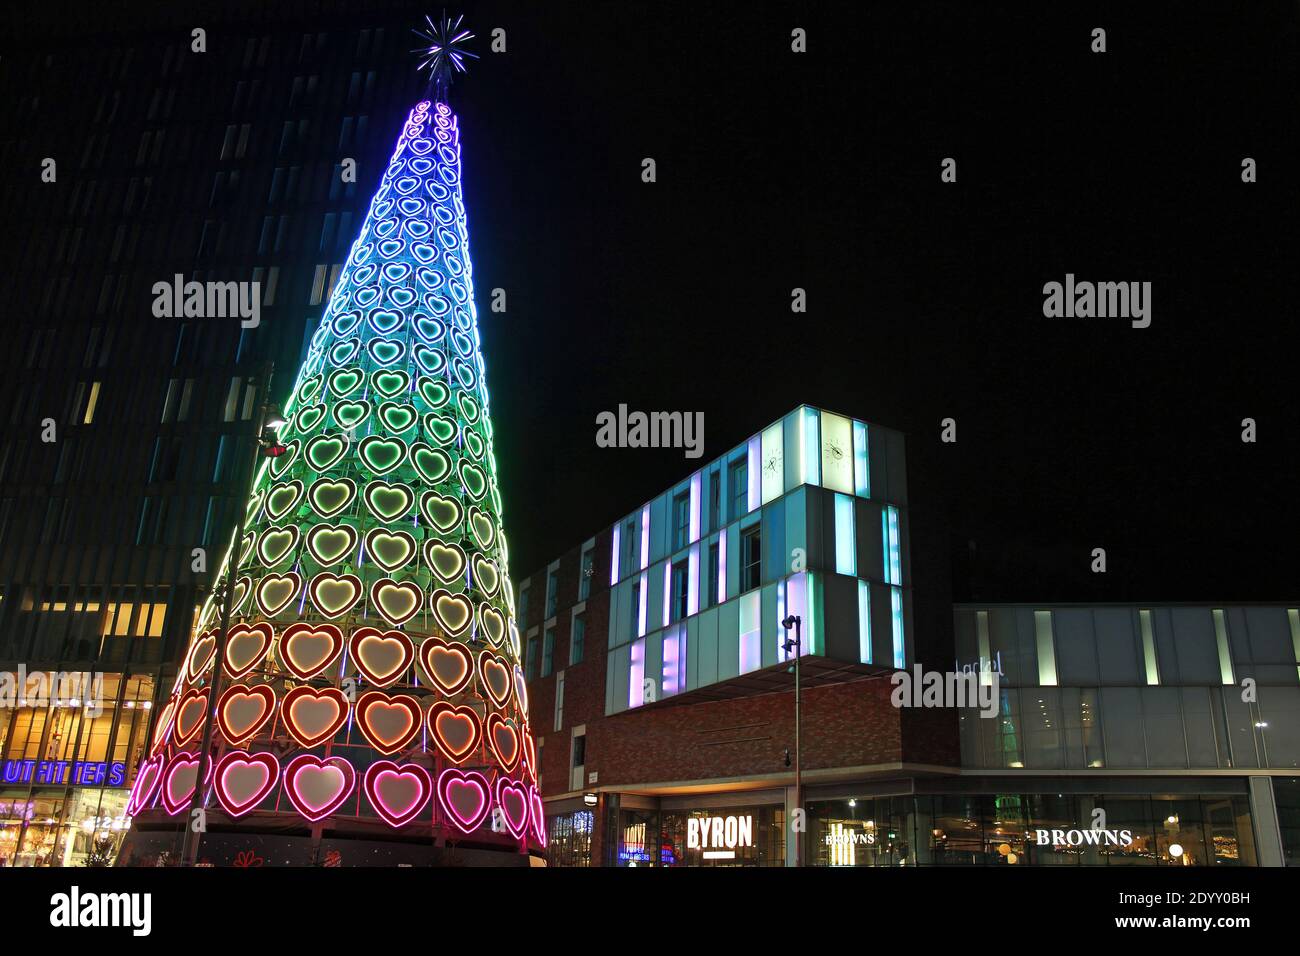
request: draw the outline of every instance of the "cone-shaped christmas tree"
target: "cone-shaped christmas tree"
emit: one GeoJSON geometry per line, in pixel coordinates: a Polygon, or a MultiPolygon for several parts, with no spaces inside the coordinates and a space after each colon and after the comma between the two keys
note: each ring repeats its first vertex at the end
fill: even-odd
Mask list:
{"type": "Polygon", "coordinates": [[[139,770],[128,810],[138,818],[188,823],[206,715],[215,720],[204,792],[209,829],[266,833],[284,831],[331,836],[527,850],[545,841],[510,578],[471,276],[457,119],[445,103],[425,101],[411,112],[299,372],[279,436],[285,450],[260,468],[246,512],[247,534],[233,544],[220,578],[232,573],[231,620],[221,661],[221,598],[204,607],[171,697],[157,719],[149,755],[139,770]]]}

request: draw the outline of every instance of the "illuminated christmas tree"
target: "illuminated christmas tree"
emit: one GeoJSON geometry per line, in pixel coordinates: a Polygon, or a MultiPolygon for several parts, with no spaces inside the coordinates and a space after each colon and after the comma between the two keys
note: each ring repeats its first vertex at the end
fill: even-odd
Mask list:
{"type": "Polygon", "coordinates": [[[216,713],[205,787],[208,830],[239,833],[309,832],[318,848],[323,838],[403,841],[409,845],[503,848],[520,853],[544,845],[545,835],[517,630],[471,274],[457,118],[443,101],[451,73],[463,67],[465,30],[444,19],[428,36],[435,95],[412,109],[297,376],[278,438],[283,451],[260,466],[246,510],[247,531],[225,559],[214,598],[203,608],[172,694],[159,715],[147,758],[139,769],[129,808],[138,825],[175,833],[189,821],[206,713],[216,713]],[[220,662],[222,583],[234,564],[231,622],[220,662]]]}

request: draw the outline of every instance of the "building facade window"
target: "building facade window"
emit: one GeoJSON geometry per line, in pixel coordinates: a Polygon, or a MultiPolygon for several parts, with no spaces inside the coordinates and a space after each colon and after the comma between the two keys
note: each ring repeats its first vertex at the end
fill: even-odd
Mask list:
{"type": "Polygon", "coordinates": [[[689,492],[684,492],[673,497],[672,508],[673,519],[672,540],[672,549],[676,550],[685,546],[689,542],[690,526],[690,497],[689,492]]]}
{"type": "Polygon", "coordinates": [[[588,548],[581,553],[580,563],[578,593],[578,598],[580,602],[588,599],[591,591],[591,583],[594,572],[594,548],[588,548]]]}
{"type": "Polygon", "coordinates": [[[734,520],[748,513],[748,466],[747,459],[741,458],[731,464],[729,470],[730,506],[729,520],[734,520]]]}
{"type": "Polygon", "coordinates": [[[545,609],[544,618],[548,619],[555,616],[557,607],[558,589],[558,570],[552,570],[548,572],[545,609]]]}
{"type": "Polygon", "coordinates": [[[578,614],[573,617],[571,632],[570,655],[570,665],[575,665],[582,662],[585,656],[585,638],[586,620],[584,614],[578,614]]]}
{"type": "Polygon", "coordinates": [[[553,671],[555,635],[555,626],[546,628],[543,638],[540,677],[550,676],[553,671]]]}
{"type": "Polygon", "coordinates": [[[757,588],[761,582],[761,525],[757,524],[742,531],[740,538],[740,574],[741,578],[740,587],[741,593],[757,588]]]}

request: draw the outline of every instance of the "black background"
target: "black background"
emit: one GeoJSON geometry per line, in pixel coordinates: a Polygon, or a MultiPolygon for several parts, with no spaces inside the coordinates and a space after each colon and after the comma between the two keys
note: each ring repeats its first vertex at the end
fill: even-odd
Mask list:
{"type": "MultiPolygon", "coordinates": [[[[451,97],[463,126],[466,196],[507,528],[515,574],[530,573],[695,468],[678,450],[597,449],[595,415],[618,407],[704,412],[707,462],[803,401],[907,432],[915,560],[953,568],[957,600],[1282,600],[1295,598],[1295,346],[1297,9],[1295,3],[1110,5],[589,3],[464,4],[481,59],[451,97]],[[1140,331],[1121,319],[1044,319],[1041,286],[1070,272],[1092,281],[1151,281],[1153,324],[1140,331]],[[492,287],[507,289],[510,311],[498,316],[484,307],[492,287]],[[507,29],[508,54],[487,52],[492,27],[507,29]],[[1089,573],[1092,548],[1107,549],[1108,574],[1089,573]],[[790,314],[791,288],[807,289],[808,313],[790,314]],[[957,420],[958,443],[939,443],[942,418],[957,420]],[[940,183],[942,158],[958,160],[958,182],[940,183]],[[1259,443],[1240,442],[1244,417],[1258,421],[1259,443]],[[808,53],[790,52],[792,28],[807,30],[808,53]],[[1092,28],[1107,29],[1107,53],[1090,52],[1092,28]],[[1241,160],[1256,159],[1259,182],[1241,183],[1241,160]],[[641,182],[642,158],[656,159],[658,182],[641,182]]],[[[202,24],[208,10],[170,3],[123,20],[112,6],[28,10],[8,43],[85,43],[133,29],[155,34],[202,24]]],[[[387,155],[409,102],[390,102],[370,123],[376,154],[387,155]]],[[[297,4],[304,20],[366,22],[370,4],[297,4]]],[[[49,123],[76,115],[76,78],[41,104],[49,123]]],[[[375,19],[416,23],[422,6],[385,2],[375,19]]]]}

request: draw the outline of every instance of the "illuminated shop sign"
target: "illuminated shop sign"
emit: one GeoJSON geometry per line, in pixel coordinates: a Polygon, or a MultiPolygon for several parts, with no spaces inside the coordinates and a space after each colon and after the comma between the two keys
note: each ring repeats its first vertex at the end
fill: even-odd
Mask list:
{"type": "Polygon", "coordinates": [[[687,847],[692,850],[703,850],[703,859],[735,859],[735,849],[753,847],[753,815],[719,817],[690,817],[687,822],[687,847]]]}
{"type": "Polygon", "coordinates": [[[4,784],[27,783],[54,785],[72,785],[121,787],[125,785],[126,765],[121,762],[46,761],[25,760],[8,760],[0,764],[0,779],[4,784]]]}

